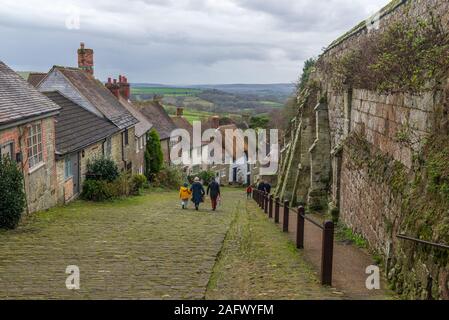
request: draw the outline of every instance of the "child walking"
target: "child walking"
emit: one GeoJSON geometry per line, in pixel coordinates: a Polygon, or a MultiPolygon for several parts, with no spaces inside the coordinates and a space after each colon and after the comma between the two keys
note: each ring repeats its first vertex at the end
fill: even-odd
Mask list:
{"type": "Polygon", "coordinates": [[[189,186],[186,182],[180,189],[180,197],[181,201],[182,209],[186,209],[189,201],[189,199],[192,193],[189,188],[189,186]]]}
{"type": "Polygon", "coordinates": [[[253,196],[252,195],[253,189],[251,185],[249,184],[246,190],[248,200],[249,199],[253,196]]]}

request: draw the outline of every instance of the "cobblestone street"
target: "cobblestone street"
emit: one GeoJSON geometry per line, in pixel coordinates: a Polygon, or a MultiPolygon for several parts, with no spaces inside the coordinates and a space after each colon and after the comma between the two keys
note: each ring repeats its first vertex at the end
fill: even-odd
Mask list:
{"type": "Polygon", "coordinates": [[[58,208],[31,216],[16,231],[0,231],[0,299],[190,299],[241,298],[245,299],[278,298],[294,299],[299,298],[333,298],[331,290],[323,289],[316,280],[316,276],[288,242],[288,237],[279,232],[276,227],[257,213],[254,204],[247,202],[241,190],[227,189],[223,197],[223,206],[215,213],[210,211],[207,202],[199,212],[180,209],[176,192],[157,193],[105,204],[94,204],[80,201],[63,208],[58,208]],[[77,265],[80,270],[80,290],[73,291],[67,290],[65,283],[67,276],[65,270],[68,265],[77,265]]]}

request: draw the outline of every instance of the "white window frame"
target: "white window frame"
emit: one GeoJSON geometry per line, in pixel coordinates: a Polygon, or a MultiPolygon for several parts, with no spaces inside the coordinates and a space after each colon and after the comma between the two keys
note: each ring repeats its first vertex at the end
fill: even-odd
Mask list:
{"type": "Polygon", "coordinates": [[[103,145],[103,154],[105,158],[111,158],[112,156],[112,138],[110,137],[108,138],[106,138],[106,140],[103,145]]]}
{"type": "Polygon", "coordinates": [[[64,176],[65,180],[67,180],[71,178],[73,178],[73,171],[72,160],[70,156],[66,156],[64,160],[64,176]]]}
{"type": "Polygon", "coordinates": [[[29,168],[30,169],[36,168],[44,163],[44,158],[42,136],[42,123],[36,123],[29,126],[27,138],[27,152],[29,168]]]}
{"type": "Polygon", "coordinates": [[[5,143],[1,145],[0,146],[0,158],[2,158],[6,155],[9,155],[9,158],[12,160],[14,160],[14,156],[15,152],[14,147],[14,141],[10,141],[5,143]],[[1,151],[9,147],[9,152],[5,153],[1,151]]]}

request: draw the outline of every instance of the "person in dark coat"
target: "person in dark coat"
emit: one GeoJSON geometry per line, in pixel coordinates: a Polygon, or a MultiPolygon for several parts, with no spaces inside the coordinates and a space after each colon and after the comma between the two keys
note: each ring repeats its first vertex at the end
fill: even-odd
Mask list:
{"type": "Polygon", "coordinates": [[[201,183],[199,178],[197,176],[194,180],[194,182],[191,187],[190,190],[192,193],[192,201],[195,205],[195,208],[198,212],[200,203],[203,202],[205,191],[203,186],[201,183]]]}
{"type": "Polygon", "coordinates": [[[258,190],[264,192],[265,192],[265,185],[264,181],[261,181],[258,185],[258,190]]]}
{"type": "Polygon", "coordinates": [[[217,200],[221,195],[220,190],[220,186],[214,179],[209,185],[207,189],[207,195],[210,195],[212,207],[212,210],[215,211],[217,207],[217,200]]]}
{"type": "Polygon", "coordinates": [[[271,192],[271,188],[272,188],[270,184],[268,183],[264,183],[264,187],[265,193],[266,191],[269,195],[271,192]]]}

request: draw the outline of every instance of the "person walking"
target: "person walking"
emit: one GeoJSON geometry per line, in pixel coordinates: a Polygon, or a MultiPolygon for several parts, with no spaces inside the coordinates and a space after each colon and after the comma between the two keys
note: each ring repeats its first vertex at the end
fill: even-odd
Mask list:
{"type": "Polygon", "coordinates": [[[181,201],[182,209],[186,209],[188,205],[188,202],[192,193],[189,188],[189,187],[188,183],[185,183],[180,189],[180,194],[179,194],[181,201]]]}
{"type": "Polygon", "coordinates": [[[246,190],[247,195],[247,199],[250,199],[252,196],[253,189],[251,185],[252,184],[249,184],[246,190]]]}
{"type": "Polygon", "coordinates": [[[269,194],[271,193],[272,186],[267,182],[265,182],[264,185],[265,192],[269,194]]]}
{"type": "Polygon", "coordinates": [[[211,200],[212,208],[213,211],[216,211],[217,205],[217,201],[220,196],[221,196],[220,187],[220,186],[216,180],[212,180],[212,181],[208,186],[207,191],[207,195],[209,195],[211,200]]]}
{"type": "Polygon", "coordinates": [[[198,212],[200,204],[200,203],[204,202],[204,198],[205,192],[203,185],[201,183],[199,178],[197,176],[194,180],[194,182],[191,187],[190,190],[192,193],[192,201],[195,205],[195,208],[198,212]]]}

